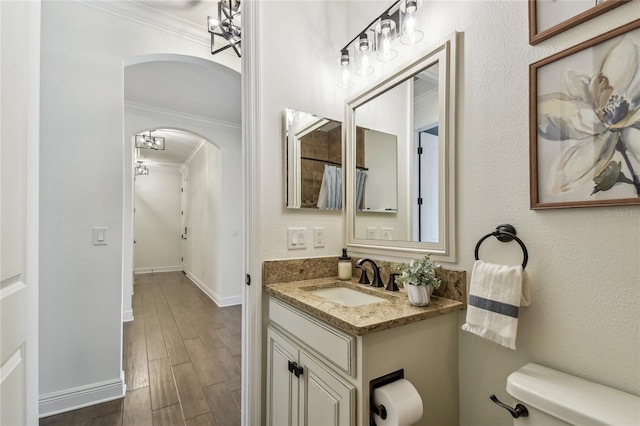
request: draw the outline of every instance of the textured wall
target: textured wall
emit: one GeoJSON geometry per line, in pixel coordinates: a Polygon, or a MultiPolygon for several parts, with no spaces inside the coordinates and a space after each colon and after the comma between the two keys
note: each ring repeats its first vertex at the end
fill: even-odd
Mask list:
{"type": "MultiPolygon", "coordinates": [[[[533,47],[528,44],[527,1],[424,2],[419,22],[425,32],[424,47],[416,46],[415,56],[430,43],[444,38],[453,31],[461,31],[458,61],[457,194],[458,262],[446,266],[471,271],[476,241],[504,221],[514,224],[530,251],[529,272],[532,285],[533,306],[522,310],[515,352],[460,331],[460,416],[462,425],[512,425],[511,417],[487,399],[492,392],[509,401],[504,387],[509,373],[528,362],[536,362],[640,395],[640,210],[639,206],[535,211],[529,210],[528,123],[528,64],[640,17],[640,8],[633,2],[533,47]]],[[[288,225],[323,221],[329,233],[343,234],[343,222],[315,213],[284,212],[278,195],[282,193],[279,115],[285,106],[340,118],[341,96],[333,93],[338,50],[386,7],[388,2],[363,1],[343,2],[264,3],[264,16],[275,19],[279,12],[291,14],[292,33],[269,26],[262,49],[265,66],[280,64],[285,50],[289,65],[282,74],[262,76],[264,141],[267,145],[264,161],[264,259],[303,257],[323,253],[319,251],[286,252],[284,229],[288,225]],[[337,16],[342,16],[346,7],[347,31],[330,31],[313,23],[328,23],[310,17],[324,17],[330,8],[336,8],[337,16]],[[328,49],[326,36],[335,37],[333,51],[328,49]],[[306,49],[298,49],[298,40],[307,40],[306,49]],[[290,87],[282,101],[274,100],[290,87]],[[325,88],[320,97],[315,88],[325,88]]],[[[499,244],[495,240],[484,243],[481,254],[486,261],[519,264],[522,254],[514,244],[499,244]]],[[[365,86],[355,86],[353,94],[365,86]]]]}
{"type": "MultiPolygon", "coordinates": [[[[457,187],[458,263],[450,266],[470,271],[476,242],[500,223],[512,223],[529,249],[530,259],[527,270],[531,277],[533,305],[522,309],[516,351],[510,351],[460,330],[460,397],[461,425],[511,425],[512,417],[489,401],[488,396],[493,392],[508,400],[505,385],[508,374],[528,362],[536,362],[640,395],[640,210],[639,206],[538,211],[529,211],[528,66],[533,62],[640,17],[638,4],[629,4],[534,47],[528,45],[527,3],[523,1],[474,1],[470,2],[428,2],[420,14],[426,40],[441,39],[453,31],[460,31],[458,90],[457,187]]],[[[522,254],[515,244],[503,245],[490,240],[483,244],[481,254],[484,260],[514,264],[520,262],[522,254]]],[[[383,8],[381,2],[365,3],[350,4],[350,17],[374,14],[383,8]]]]}
{"type": "Polygon", "coordinates": [[[260,76],[261,90],[261,138],[263,171],[261,193],[262,234],[264,259],[274,259],[339,255],[343,244],[342,225],[343,217],[339,211],[321,211],[306,209],[285,209],[285,182],[283,156],[284,147],[283,116],[286,107],[343,122],[343,103],[344,91],[337,87],[338,76],[334,67],[337,62],[339,49],[345,38],[344,2],[307,1],[279,1],[275,2],[260,2],[260,54],[263,70],[260,76]],[[307,249],[289,251],[286,247],[287,229],[291,226],[307,227],[307,249]],[[316,225],[326,229],[324,248],[313,248],[312,230],[316,225]],[[286,16],[286,25],[269,25],[264,23],[281,21],[286,16]]]}
{"type": "Polygon", "coordinates": [[[123,64],[126,58],[138,55],[161,53],[176,53],[210,59],[208,47],[117,17],[75,1],[58,1],[42,3],[40,194],[40,393],[45,396],[99,385],[106,381],[121,380],[123,280],[123,135],[123,64]],[[109,245],[91,246],[91,231],[94,226],[108,226],[109,245]]]}

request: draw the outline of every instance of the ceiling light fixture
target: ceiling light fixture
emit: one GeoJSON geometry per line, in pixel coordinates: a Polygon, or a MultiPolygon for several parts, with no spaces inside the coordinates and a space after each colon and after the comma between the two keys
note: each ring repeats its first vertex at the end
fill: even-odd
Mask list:
{"type": "Polygon", "coordinates": [[[217,17],[207,16],[207,23],[208,31],[211,35],[211,55],[224,51],[229,48],[233,48],[238,57],[241,57],[241,28],[240,24],[241,10],[241,0],[221,0],[218,4],[218,12],[217,17]],[[215,36],[221,37],[229,43],[218,49],[214,49],[214,40],[215,36]]]}
{"type": "Polygon", "coordinates": [[[145,175],[149,175],[149,170],[147,166],[144,166],[142,161],[137,161],[137,166],[135,166],[134,171],[134,175],[136,176],[145,175]]]}
{"type": "Polygon", "coordinates": [[[144,149],[165,150],[165,137],[155,137],[150,134],[155,130],[147,132],[149,134],[137,134],[135,140],[135,147],[144,149]]]}

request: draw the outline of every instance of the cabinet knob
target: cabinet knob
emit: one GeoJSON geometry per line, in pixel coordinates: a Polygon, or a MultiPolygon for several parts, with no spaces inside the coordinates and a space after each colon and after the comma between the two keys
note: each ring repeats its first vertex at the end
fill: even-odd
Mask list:
{"type": "Polygon", "coordinates": [[[296,362],[288,360],[288,370],[289,372],[294,374],[294,375],[299,378],[301,374],[302,375],[304,371],[303,367],[299,366],[296,362]]]}

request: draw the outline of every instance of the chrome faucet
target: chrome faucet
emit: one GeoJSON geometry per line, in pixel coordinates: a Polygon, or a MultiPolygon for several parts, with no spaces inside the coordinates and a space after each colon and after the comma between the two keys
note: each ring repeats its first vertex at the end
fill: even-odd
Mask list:
{"type": "Polygon", "coordinates": [[[383,287],[384,285],[380,276],[380,271],[378,265],[372,260],[367,258],[364,258],[357,261],[355,267],[363,271],[359,282],[362,284],[369,284],[369,281],[366,270],[363,265],[364,263],[369,262],[372,267],[374,276],[371,285],[373,287],[383,287]]]}

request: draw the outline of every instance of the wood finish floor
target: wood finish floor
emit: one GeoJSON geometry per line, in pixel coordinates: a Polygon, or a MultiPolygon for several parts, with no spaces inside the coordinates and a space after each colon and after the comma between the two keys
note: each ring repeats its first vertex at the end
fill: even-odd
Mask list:
{"type": "Polygon", "coordinates": [[[124,323],[123,360],[127,389],[125,398],[41,419],[39,425],[103,425],[108,426],[133,425],[173,426],[177,425],[196,426],[206,425],[231,426],[240,424],[241,305],[221,309],[181,272],[136,275],[133,300],[134,321],[124,323]]]}

